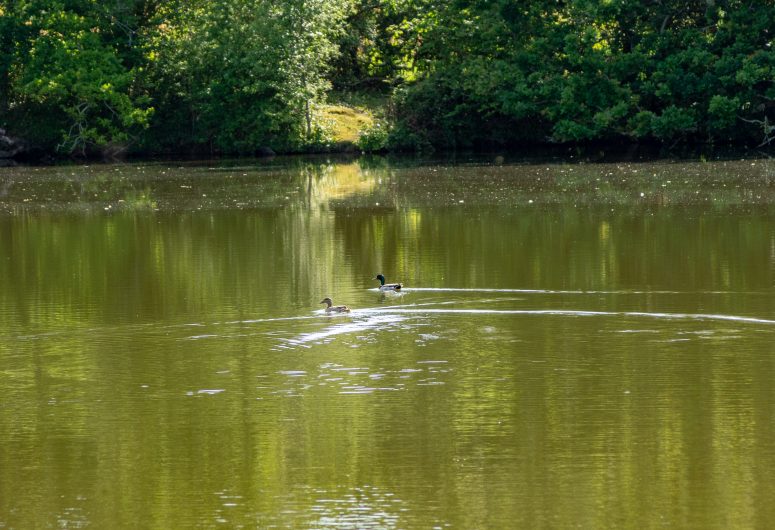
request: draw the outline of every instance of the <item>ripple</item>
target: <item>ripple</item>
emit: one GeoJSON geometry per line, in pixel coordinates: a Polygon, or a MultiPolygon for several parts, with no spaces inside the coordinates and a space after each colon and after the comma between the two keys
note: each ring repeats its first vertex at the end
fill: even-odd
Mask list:
{"type": "Polygon", "coordinates": [[[220,336],[217,334],[203,334],[201,335],[197,335],[186,337],[186,340],[199,340],[211,338],[217,338],[220,336]]]}
{"type": "MultiPolygon", "coordinates": [[[[562,295],[573,294],[585,295],[589,294],[596,295],[601,294],[664,295],[725,294],[766,295],[771,295],[771,292],[761,291],[737,291],[715,290],[684,291],[668,290],[570,290],[536,289],[498,288],[445,288],[423,287],[403,287],[401,293],[419,292],[484,293],[513,293],[536,294],[558,294],[562,295]]],[[[370,291],[380,291],[376,289],[370,289],[370,291]]]]}
{"type": "Polygon", "coordinates": [[[263,399],[273,397],[300,397],[314,394],[319,396],[321,392],[345,395],[365,395],[389,392],[404,391],[412,387],[440,386],[449,383],[454,371],[447,360],[438,359],[417,360],[415,365],[387,367],[350,366],[327,362],[319,365],[317,369],[307,370],[295,369],[291,367],[268,374],[255,376],[260,380],[260,384],[254,387],[257,392],[256,399],[263,399]]]}
{"type": "Polygon", "coordinates": [[[365,485],[345,492],[318,490],[315,501],[306,511],[314,516],[315,520],[311,526],[317,528],[358,529],[378,528],[382,529],[401,528],[401,514],[405,512],[404,502],[393,493],[376,487],[365,485]]]}
{"type": "Polygon", "coordinates": [[[687,313],[641,312],[620,312],[585,310],[501,310],[479,309],[438,309],[376,308],[369,311],[384,313],[415,314],[462,314],[485,315],[540,315],[563,316],[605,316],[638,317],[665,319],[709,320],[724,321],[729,321],[745,323],[770,324],[775,325],[775,320],[753,317],[719,314],[687,313]]]}
{"type": "Polygon", "coordinates": [[[225,392],[225,389],[201,389],[197,391],[195,392],[197,393],[192,392],[188,392],[187,395],[191,396],[196,394],[197,395],[214,395],[219,394],[225,392]]]}
{"type": "MultiPolygon", "coordinates": [[[[372,330],[383,329],[394,326],[404,320],[404,318],[386,315],[381,315],[377,316],[371,316],[365,319],[334,325],[320,331],[304,333],[294,338],[284,339],[287,344],[294,345],[302,345],[308,343],[318,343],[339,335],[372,330]]],[[[360,313],[366,313],[366,310],[361,310],[360,313]]]]}

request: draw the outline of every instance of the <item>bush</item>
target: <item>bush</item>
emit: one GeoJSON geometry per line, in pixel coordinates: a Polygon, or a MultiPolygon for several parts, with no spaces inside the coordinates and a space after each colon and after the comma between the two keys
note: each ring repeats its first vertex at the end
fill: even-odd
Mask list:
{"type": "Polygon", "coordinates": [[[715,132],[723,132],[728,130],[734,126],[737,120],[737,114],[740,107],[740,102],[738,98],[730,98],[720,95],[716,95],[711,98],[708,109],[708,113],[709,117],[708,124],[710,131],[715,132]]]}
{"type": "Polygon", "coordinates": [[[389,131],[387,126],[376,121],[372,126],[361,132],[356,143],[360,150],[366,152],[375,152],[384,151],[388,148],[389,131]]]}
{"type": "Polygon", "coordinates": [[[678,139],[687,135],[688,133],[696,131],[697,127],[695,113],[688,109],[682,109],[672,105],[663,111],[661,115],[655,118],[652,122],[652,134],[660,140],[665,141],[678,139]]]}

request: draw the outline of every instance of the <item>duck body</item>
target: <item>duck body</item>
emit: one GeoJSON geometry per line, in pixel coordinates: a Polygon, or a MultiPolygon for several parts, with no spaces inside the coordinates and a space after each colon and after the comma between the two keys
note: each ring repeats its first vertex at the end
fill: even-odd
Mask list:
{"type": "Polygon", "coordinates": [[[381,284],[379,288],[380,291],[400,291],[402,287],[402,283],[398,283],[386,284],[385,281],[386,281],[384,275],[378,274],[373,280],[379,280],[381,284]]]}
{"type": "Polygon", "coordinates": [[[325,303],[327,307],[326,306],[325,313],[343,313],[350,312],[350,308],[344,305],[334,306],[331,298],[327,297],[320,302],[321,304],[325,303]]]}

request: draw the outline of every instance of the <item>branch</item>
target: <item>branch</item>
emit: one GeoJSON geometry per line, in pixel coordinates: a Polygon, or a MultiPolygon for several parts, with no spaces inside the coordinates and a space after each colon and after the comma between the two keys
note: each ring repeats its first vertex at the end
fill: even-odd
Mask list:
{"type": "Polygon", "coordinates": [[[764,145],[768,145],[775,140],[775,125],[770,125],[769,121],[767,116],[765,114],[764,120],[750,119],[743,118],[738,116],[739,119],[745,122],[763,126],[762,127],[764,137],[763,141],[756,147],[763,147],[764,145]]]}
{"type": "Polygon", "coordinates": [[[69,130],[66,138],[61,143],[56,146],[57,150],[63,149],[72,154],[80,146],[81,155],[85,155],[87,141],[84,135],[85,127],[87,120],[86,115],[91,105],[87,101],[79,104],[74,108],[77,115],[69,130]]]}

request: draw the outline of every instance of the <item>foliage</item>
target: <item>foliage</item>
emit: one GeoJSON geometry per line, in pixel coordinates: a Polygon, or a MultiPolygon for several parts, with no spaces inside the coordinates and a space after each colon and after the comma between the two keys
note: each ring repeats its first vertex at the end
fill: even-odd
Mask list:
{"type": "Polygon", "coordinates": [[[0,40],[4,43],[2,87],[3,97],[2,120],[25,132],[27,139],[45,148],[67,153],[85,153],[94,149],[127,142],[133,133],[145,127],[152,112],[146,98],[133,92],[136,69],[122,62],[115,27],[115,16],[107,6],[93,0],[71,1],[30,1],[10,2],[4,5],[0,40]]]}
{"type": "Polygon", "coordinates": [[[666,0],[659,2],[612,0],[608,2],[532,0],[518,3],[507,0],[461,0],[439,5],[433,26],[425,35],[417,55],[424,58],[422,78],[404,88],[397,100],[397,129],[404,129],[439,147],[524,142],[581,142],[631,138],[671,143],[681,140],[751,142],[760,140],[761,128],[744,122],[772,116],[775,100],[775,52],[772,48],[775,7],[772,1],[758,4],[733,0],[679,2],[666,0]]]}
{"type": "Polygon", "coordinates": [[[369,149],[381,149],[385,141],[392,149],[469,148],[538,143],[640,141],[672,145],[678,142],[728,142],[747,145],[772,143],[775,114],[775,2],[732,0],[608,0],[602,3],[585,0],[289,0],[0,0],[0,125],[45,152],[91,154],[129,146],[142,153],[180,152],[251,154],[267,146],[281,152],[318,149],[328,143],[325,106],[331,86],[343,92],[365,92],[391,98],[384,128],[365,130],[359,142],[369,149]]]}
{"type": "Polygon", "coordinates": [[[429,0],[359,0],[353,3],[346,20],[347,31],[343,33],[338,42],[341,53],[333,63],[332,81],[338,90],[370,90],[383,91],[403,81],[415,79],[418,71],[417,52],[422,42],[423,35],[427,29],[428,13],[433,11],[433,2],[429,0]]]}
{"type": "Polygon", "coordinates": [[[1,71],[0,124],[12,124],[14,129],[45,150],[81,154],[110,144],[136,142],[136,149],[148,152],[187,150],[246,154],[266,145],[286,151],[321,142],[324,133],[315,121],[316,108],[331,85],[327,78],[328,66],[338,51],[334,41],[341,33],[350,0],[259,0],[213,1],[195,0],[104,2],[93,0],[22,0],[1,6],[0,43],[4,44],[0,59],[1,71]]]}
{"type": "Polygon", "coordinates": [[[219,0],[214,2],[178,0],[160,9],[152,26],[147,29],[145,51],[148,62],[147,84],[159,103],[163,119],[158,121],[150,136],[152,144],[176,151],[183,149],[206,149],[212,152],[249,153],[266,144],[281,150],[298,149],[307,142],[318,140],[322,133],[314,122],[314,106],[320,102],[329,86],[325,75],[328,64],[337,51],[332,39],[340,33],[347,3],[329,0],[275,2],[263,0],[219,0]]]}
{"type": "Polygon", "coordinates": [[[362,131],[357,141],[358,147],[364,152],[377,152],[386,150],[388,145],[389,133],[388,127],[384,123],[376,122],[370,127],[362,131]]]}

